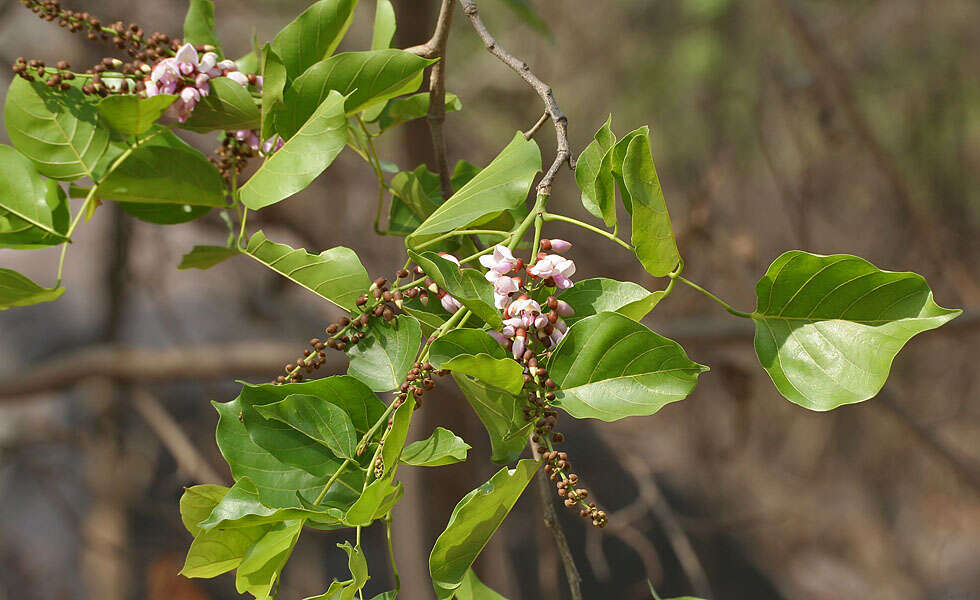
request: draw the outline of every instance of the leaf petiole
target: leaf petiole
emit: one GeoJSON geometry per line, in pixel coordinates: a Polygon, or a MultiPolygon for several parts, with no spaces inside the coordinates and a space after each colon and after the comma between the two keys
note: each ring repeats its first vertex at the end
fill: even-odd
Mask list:
{"type": "Polygon", "coordinates": [[[576,219],[552,213],[543,213],[543,217],[544,221],[560,221],[575,225],[602,236],[620,245],[630,251],[634,251],[634,248],[628,243],[618,237],[615,233],[611,233],[576,219]]]}
{"type": "MultiPolygon", "coordinates": [[[[752,318],[751,314],[736,309],[712,293],[708,291],[699,285],[684,278],[677,273],[672,273],[668,275],[671,279],[671,286],[674,280],[678,280],[699,291],[722,306],[728,312],[733,315],[744,318],[752,318]]],[[[670,290],[670,285],[668,285],[668,290],[670,290]]]]}

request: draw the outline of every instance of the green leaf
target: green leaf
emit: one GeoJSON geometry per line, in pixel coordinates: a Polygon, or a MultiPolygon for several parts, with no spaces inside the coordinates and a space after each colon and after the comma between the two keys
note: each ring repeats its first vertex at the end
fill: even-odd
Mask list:
{"type": "Polygon", "coordinates": [[[332,90],[338,92],[346,98],[345,110],[347,115],[355,114],[375,104],[381,103],[391,98],[416,91],[420,86],[424,69],[434,61],[428,60],[398,49],[386,49],[361,52],[348,52],[335,55],[312,66],[286,89],[284,106],[276,112],[276,127],[280,134],[288,141],[332,90]]]}
{"type": "Polygon", "coordinates": [[[492,453],[491,460],[499,464],[511,463],[518,458],[526,446],[534,423],[524,420],[522,409],[526,404],[526,399],[511,394],[464,375],[454,375],[455,380],[487,431],[491,444],[492,453]]]}
{"type": "Polygon", "coordinates": [[[275,112],[281,104],[287,80],[286,70],[280,58],[268,43],[262,50],[263,62],[262,70],[263,78],[261,116],[261,140],[267,140],[275,134],[274,120],[275,112]]]}
{"type": "Polygon", "coordinates": [[[757,308],[752,317],[756,327],[755,348],[760,361],[784,397],[808,409],[822,411],[866,400],[876,395],[885,383],[893,360],[902,347],[916,334],[939,327],[963,312],[942,308],[934,302],[931,290],[923,277],[915,273],[883,271],[865,260],[851,255],[824,256],[791,250],[776,259],[756,286],[757,308]]]}
{"type": "Polygon", "coordinates": [[[569,304],[576,313],[571,316],[562,318],[570,325],[584,318],[603,312],[618,312],[638,322],[653,309],[665,295],[664,291],[651,292],[634,282],[622,282],[605,278],[594,278],[576,282],[573,287],[562,292],[560,298],[569,304]]]}
{"type": "Polygon", "coordinates": [[[405,301],[403,305],[403,311],[407,314],[415,318],[419,321],[423,337],[427,338],[437,329],[445,323],[445,319],[448,315],[442,308],[437,300],[430,298],[427,304],[423,305],[417,296],[416,298],[405,301]]]}
{"type": "Polygon", "coordinates": [[[271,527],[267,533],[250,548],[237,568],[236,577],[236,588],[239,593],[250,593],[259,599],[267,598],[275,587],[279,576],[299,538],[303,524],[302,520],[281,522],[271,527]]]}
{"type": "Polygon", "coordinates": [[[222,246],[196,246],[188,253],[183,256],[181,262],[178,267],[179,271],[192,268],[205,270],[217,265],[234,256],[242,253],[236,248],[230,248],[222,246]]]}
{"type": "Polygon", "coordinates": [[[381,319],[372,320],[366,336],[355,345],[349,346],[348,353],[350,360],[349,374],[360,380],[375,392],[383,392],[396,389],[402,382],[415,361],[421,342],[421,328],[419,322],[411,316],[400,315],[389,324],[381,319]]]}
{"type": "Polygon", "coordinates": [[[98,103],[97,108],[105,123],[115,130],[126,135],[140,135],[148,131],[178,97],[174,95],[159,95],[144,99],[134,95],[115,95],[104,98],[98,103]]]}
{"type": "Polygon", "coordinates": [[[6,310],[13,307],[26,306],[57,300],[64,292],[64,287],[59,287],[51,289],[41,287],[28,278],[15,271],[0,267],[0,310],[6,310]]]}
{"type": "Polygon", "coordinates": [[[345,411],[335,404],[314,396],[294,394],[279,402],[255,407],[263,417],[284,423],[330,449],[338,457],[356,460],[355,449],[357,439],[353,424],[345,411]]]}
{"type": "Polygon", "coordinates": [[[623,164],[623,179],[632,201],[632,242],[637,256],[649,274],[659,277],[665,276],[674,270],[680,259],[669,216],[653,160],[648,136],[637,136],[630,143],[623,164]]]}
{"type": "Polygon", "coordinates": [[[41,81],[28,82],[20,77],[14,77],[8,90],[4,112],[4,120],[12,145],[34,163],[38,172],[53,179],[69,181],[92,175],[95,167],[109,145],[109,131],[102,124],[97,110],[78,89],[72,88],[64,92],[54,92],[41,81]]]}
{"type": "Polygon", "coordinates": [[[617,140],[611,130],[611,114],[604,124],[596,133],[593,140],[581,153],[576,163],[575,172],[575,179],[582,193],[581,198],[582,204],[590,213],[604,221],[607,227],[614,227],[617,222],[614,181],[610,154],[617,140]]]}
{"type": "Polygon", "coordinates": [[[487,354],[457,356],[444,363],[443,368],[457,373],[471,376],[483,382],[506,391],[515,395],[520,393],[524,386],[523,371],[521,364],[510,358],[495,358],[487,354]]]}
{"type": "Polygon", "coordinates": [[[296,283],[340,307],[350,311],[356,307],[356,299],[368,290],[370,282],[367,272],[353,251],[345,247],[336,247],[314,255],[303,249],[294,249],[284,244],[278,244],[268,240],[260,230],[250,238],[246,251],[247,255],[266,265],[296,283]]]}
{"type": "Polygon", "coordinates": [[[461,438],[450,431],[438,426],[427,439],[415,442],[405,447],[402,453],[401,462],[409,465],[431,467],[447,465],[465,461],[467,457],[467,451],[472,447],[461,438]]]}
{"type": "Polygon", "coordinates": [[[0,145],[0,243],[32,243],[44,246],[55,245],[65,241],[68,226],[66,198],[62,189],[53,182],[45,183],[29,160],[9,146],[0,145]]]}
{"type": "Polygon", "coordinates": [[[101,181],[97,194],[100,198],[130,203],[171,204],[212,207],[225,205],[224,182],[216,167],[197,150],[148,145],[138,148],[101,181]]]}
{"type": "MultiPolygon", "coordinates": [[[[376,118],[369,121],[377,124],[381,132],[406,122],[427,116],[429,108],[429,92],[421,92],[390,100],[376,118]]],[[[445,97],[445,109],[447,113],[462,110],[461,102],[455,94],[447,93],[445,97]]]]}
{"type": "Polygon", "coordinates": [[[389,48],[396,30],[396,19],[395,12],[390,0],[377,0],[376,7],[371,46],[371,50],[376,50],[389,48]]]}
{"type": "MultiPolygon", "coordinates": [[[[607,153],[606,157],[609,159],[610,163],[609,167],[613,174],[615,180],[619,187],[624,205],[628,213],[632,216],[632,202],[629,190],[625,185],[623,174],[623,165],[629,145],[636,137],[644,137],[649,138],[649,126],[643,126],[632,131],[616,142],[611,154],[607,153]]],[[[605,165],[601,168],[605,170],[605,165]]]]}
{"type": "Polygon", "coordinates": [[[652,415],[667,404],[684,398],[694,389],[699,374],[709,369],[689,360],[681,345],[653,332],[630,318],[617,313],[603,312],[580,321],[571,327],[552,355],[548,367],[551,377],[558,385],[559,406],[576,418],[594,418],[606,421],[613,421],[630,416],[652,415]]]}
{"type": "Polygon", "coordinates": [[[491,220],[501,212],[523,206],[535,176],[541,169],[541,157],[539,148],[533,140],[526,140],[519,131],[512,140],[492,162],[436,210],[406,241],[407,246],[412,247],[438,234],[491,220]]]}
{"type": "Polygon", "coordinates": [[[429,360],[436,369],[443,369],[445,364],[455,357],[468,355],[485,354],[495,358],[502,359],[507,357],[507,352],[497,341],[483,330],[472,328],[461,328],[452,330],[441,336],[432,343],[429,350],[429,360]]]}
{"type": "Polygon", "coordinates": [[[330,165],[347,143],[347,123],[343,111],[344,97],[332,90],[297,132],[281,148],[268,158],[239,191],[239,198],[245,206],[255,210],[274,204],[304,189],[330,165]]]}
{"type": "Polygon", "coordinates": [[[214,5],[210,0],[190,0],[189,8],[184,21],[184,42],[196,45],[212,45],[219,56],[223,55],[220,42],[216,31],[214,5]]]}
{"type": "Polygon", "coordinates": [[[429,569],[437,597],[441,600],[448,600],[462,584],[470,566],[488,542],[523,492],[539,466],[536,460],[520,460],[514,469],[503,468],[487,482],[463,497],[454,509],[446,528],[437,539],[429,558],[429,569]]]}
{"type": "Polygon", "coordinates": [[[461,585],[455,592],[455,596],[456,600],[508,600],[484,584],[479,579],[471,567],[466,573],[461,585]]]}
{"type": "Polygon", "coordinates": [[[253,50],[242,56],[235,61],[239,70],[244,73],[254,73],[258,74],[260,71],[260,67],[258,54],[256,50],[253,50]]]}
{"type": "Polygon", "coordinates": [[[272,525],[262,525],[253,527],[224,530],[205,531],[196,536],[189,549],[180,575],[190,578],[211,578],[234,569],[239,566],[250,548],[267,533],[272,525]]]}
{"type": "Polygon", "coordinates": [[[341,523],[343,512],[337,508],[321,507],[316,512],[307,509],[289,508],[268,508],[261,503],[258,489],[253,481],[248,477],[241,477],[233,486],[208,513],[195,523],[200,531],[222,530],[253,527],[298,519],[309,519],[320,524],[335,526],[341,523]]]}
{"type": "Polygon", "coordinates": [[[461,269],[453,262],[429,251],[419,253],[409,250],[408,253],[411,258],[440,288],[445,290],[467,308],[493,328],[498,329],[503,325],[500,311],[494,307],[493,286],[475,269],[461,269]]]}
{"type": "Polygon", "coordinates": [[[357,0],[321,0],[311,6],[276,35],[271,46],[281,58],[290,79],[295,79],[305,72],[308,68],[331,55],[344,36],[351,23],[357,0]]]}
{"type": "Polygon", "coordinates": [[[192,206],[187,204],[128,202],[119,202],[120,207],[127,213],[140,220],[159,225],[173,225],[185,223],[195,220],[205,215],[212,209],[208,206],[192,206]]]}
{"type": "Polygon", "coordinates": [[[354,596],[356,592],[362,589],[370,578],[366,559],[360,545],[354,546],[345,541],[343,544],[338,544],[338,547],[344,550],[348,555],[348,566],[354,582],[348,586],[340,596],[341,600],[351,600],[354,596]]]}
{"type": "Polygon", "coordinates": [[[225,77],[210,80],[210,94],[201,99],[186,122],[179,126],[184,129],[200,133],[218,130],[258,129],[261,125],[260,111],[249,91],[238,83],[225,77]]]}
{"type": "Polygon", "coordinates": [[[198,525],[207,518],[229,491],[228,487],[212,484],[193,486],[184,490],[179,502],[179,508],[182,521],[186,529],[196,538],[203,530],[198,525]]]}

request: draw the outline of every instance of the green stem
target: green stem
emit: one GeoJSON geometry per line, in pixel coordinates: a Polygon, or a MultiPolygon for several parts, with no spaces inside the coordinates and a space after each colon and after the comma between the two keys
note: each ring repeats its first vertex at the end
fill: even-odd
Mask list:
{"type": "Polygon", "coordinates": [[[545,221],[560,221],[575,225],[593,232],[615,242],[628,250],[633,251],[633,247],[628,243],[618,237],[613,233],[608,232],[584,222],[566,216],[550,213],[544,213],[543,217],[545,221]]]}
{"type": "Polygon", "coordinates": [[[391,567],[395,582],[395,593],[399,592],[401,587],[400,576],[397,567],[393,548],[391,523],[392,519],[390,511],[385,518],[386,531],[387,545],[391,567]]]}
{"type": "Polygon", "coordinates": [[[388,186],[385,180],[383,172],[380,167],[380,162],[373,143],[373,140],[361,116],[358,114],[356,118],[367,141],[368,161],[374,171],[379,183],[378,197],[376,213],[374,221],[374,229],[377,235],[387,235],[388,231],[381,229],[380,225],[384,201],[384,193],[388,186]]]}
{"type": "Polygon", "coordinates": [[[327,482],[313,504],[318,505],[325,497],[330,487],[339,477],[349,464],[353,461],[349,458],[345,460],[327,482]]]}
{"type": "MultiPolygon", "coordinates": [[[[517,247],[523,237],[537,219],[539,215],[545,214],[544,209],[549,195],[544,193],[539,192],[534,205],[531,210],[525,218],[511,233],[512,236],[507,247],[512,251],[517,247]]],[[[532,249],[532,254],[536,254],[536,250],[532,249]]]]}
{"type": "Polygon", "coordinates": [[[671,274],[670,276],[672,280],[678,280],[687,285],[699,291],[720,305],[731,314],[743,318],[751,318],[751,314],[736,309],[712,293],[708,291],[699,285],[684,278],[678,274],[671,274]]]}
{"type": "Polygon", "coordinates": [[[470,229],[472,230],[456,230],[438,236],[412,248],[417,251],[454,237],[470,235],[496,235],[506,239],[510,237],[510,232],[495,230],[470,229]]]}
{"type": "Polygon", "coordinates": [[[531,257],[528,266],[532,266],[537,262],[538,254],[538,250],[540,247],[541,234],[543,225],[543,215],[538,213],[534,221],[534,237],[531,249],[531,257]]]}

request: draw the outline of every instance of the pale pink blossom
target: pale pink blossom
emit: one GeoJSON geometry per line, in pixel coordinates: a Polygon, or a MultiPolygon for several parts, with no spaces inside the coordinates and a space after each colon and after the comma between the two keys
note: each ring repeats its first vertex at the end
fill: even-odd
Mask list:
{"type": "Polygon", "coordinates": [[[562,300],[558,300],[558,304],[556,310],[559,315],[564,316],[570,316],[574,315],[574,309],[566,302],[562,300]]]}
{"type": "Polygon", "coordinates": [[[487,333],[492,337],[502,346],[506,347],[510,341],[508,337],[506,337],[503,333],[491,330],[487,333]]]}
{"type": "Polygon", "coordinates": [[[517,316],[526,313],[540,313],[541,311],[540,305],[535,301],[526,296],[522,296],[509,305],[508,312],[512,315],[517,316]]]}
{"type": "Polygon", "coordinates": [[[202,96],[208,96],[210,92],[210,85],[209,81],[210,79],[205,73],[201,73],[196,76],[195,81],[195,86],[198,90],[202,96]]]}
{"type": "Polygon", "coordinates": [[[191,43],[186,43],[177,50],[174,60],[178,63],[190,63],[195,69],[199,62],[198,52],[191,43]]]}
{"type": "Polygon", "coordinates": [[[462,306],[460,302],[456,299],[447,293],[443,293],[440,299],[441,305],[447,312],[452,313],[456,313],[462,306]]]}
{"type": "MultiPolygon", "coordinates": [[[[484,255],[479,258],[480,264],[491,271],[503,275],[509,273],[517,268],[521,261],[515,258],[509,248],[503,245],[498,245],[494,247],[492,255],[484,255]]],[[[488,279],[490,274],[486,274],[488,279]]]]}
{"type": "Polygon", "coordinates": [[[216,67],[218,60],[218,55],[213,52],[206,52],[201,58],[197,69],[203,74],[216,67]]]}
{"type": "Polygon", "coordinates": [[[570,260],[555,254],[548,254],[537,262],[536,264],[528,268],[528,273],[534,276],[544,279],[552,278],[559,289],[567,289],[573,285],[569,278],[574,274],[576,269],[574,262],[570,260]]]}
{"type": "Polygon", "coordinates": [[[570,242],[560,239],[551,239],[550,242],[552,250],[559,253],[563,253],[569,250],[573,246],[570,242]]]}
{"type": "Polygon", "coordinates": [[[238,71],[231,71],[226,74],[227,78],[239,84],[244,87],[248,87],[248,77],[244,74],[238,71]]]}

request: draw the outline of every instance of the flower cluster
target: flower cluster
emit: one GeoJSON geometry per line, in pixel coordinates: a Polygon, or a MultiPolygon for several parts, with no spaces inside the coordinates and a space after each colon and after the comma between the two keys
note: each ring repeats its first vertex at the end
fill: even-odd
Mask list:
{"type": "Polygon", "coordinates": [[[144,93],[147,98],[160,94],[173,94],[179,96],[171,107],[171,114],[181,122],[185,122],[198,102],[210,93],[210,80],[219,77],[226,77],[246,88],[250,85],[254,85],[261,91],[263,77],[240,72],[234,60],[220,60],[216,52],[208,51],[199,56],[197,49],[192,44],[185,44],[180,47],[175,56],[161,59],[153,66],[144,82],[145,88],[144,93]]]}

